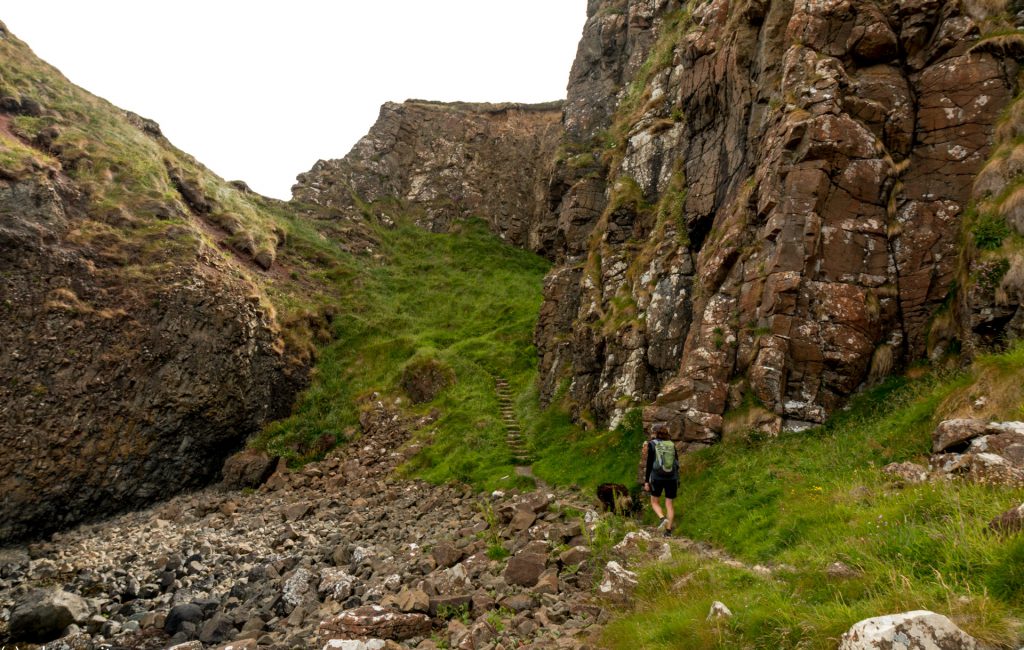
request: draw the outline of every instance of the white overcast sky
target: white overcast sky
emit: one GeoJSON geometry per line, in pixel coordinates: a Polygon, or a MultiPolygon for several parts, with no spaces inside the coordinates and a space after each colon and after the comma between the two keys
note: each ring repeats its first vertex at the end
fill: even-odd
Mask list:
{"type": "Polygon", "coordinates": [[[317,159],[341,158],[375,121],[381,103],[409,99],[540,102],[564,98],[567,79],[585,18],[586,0],[376,0],[290,0],[286,2],[221,0],[158,2],[139,0],[28,0],[4,4],[0,16],[10,30],[73,82],[119,106],[158,121],[169,140],[227,179],[244,179],[258,192],[287,199],[296,174],[308,170],[317,159]]]}

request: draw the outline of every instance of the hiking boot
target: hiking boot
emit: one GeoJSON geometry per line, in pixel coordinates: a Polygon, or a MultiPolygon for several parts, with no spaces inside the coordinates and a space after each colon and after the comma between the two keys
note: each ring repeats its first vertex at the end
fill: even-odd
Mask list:
{"type": "Polygon", "coordinates": [[[665,527],[664,532],[664,536],[667,537],[671,537],[672,535],[672,529],[668,527],[665,527]]]}
{"type": "Polygon", "coordinates": [[[666,518],[661,518],[659,523],[657,527],[657,530],[661,531],[662,530],[666,530],[668,525],[668,522],[666,518]]]}

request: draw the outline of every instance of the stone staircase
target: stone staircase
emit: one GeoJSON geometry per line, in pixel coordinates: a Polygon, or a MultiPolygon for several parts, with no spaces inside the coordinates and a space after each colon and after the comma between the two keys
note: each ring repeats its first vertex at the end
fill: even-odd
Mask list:
{"type": "Polygon", "coordinates": [[[517,466],[529,466],[532,462],[525,444],[518,421],[515,415],[511,390],[506,379],[496,376],[495,383],[495,391],[498,399],[501,416],[506,429],[506,441],[512,457],[513,464],[517,466]]]}

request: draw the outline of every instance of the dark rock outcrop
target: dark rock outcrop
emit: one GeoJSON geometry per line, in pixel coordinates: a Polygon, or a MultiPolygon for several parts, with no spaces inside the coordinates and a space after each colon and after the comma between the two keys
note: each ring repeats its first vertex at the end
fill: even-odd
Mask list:
{"type": "Polygon", "coordinates": [[[126,285],[106,271],[91,248],[69,242],[70,232],[84,221],[74,188],[55,181],[30,180],[0,184],[0,267],[0,304],[6,315],[0,321],[0,439],[5,451],[0,462],[0,540],[43,533],[87,518],[149,503],[187,488],[200,487],[218,474],[223,458],[271,418],[286,414],[294,389],[273,322],[258,302],[248,297],[248,288],[197,264],[175,267],[165,278],[147,278],[147,285],[126,285]]]}
{"type": "Polygon", "coordinates": [[[0,40],[0,95],[13,99],[0,107],[0,332],[0,541],[39,536],[68,525],[140,506],[207,483],[218,475],[223,459],[271,419],[285,415],[305,376],[303,366],[286,349],[281,329],[256,277],[257,263],[218,243],[222,233],[206,218],[226,219],[229,204],[246,218],[236,216],[235,234],[254,243],[254,252],[279,243],[270,217],[162,138],[157,123],[124,112],[75,87],[12,36],[0,40]],[[33,116],[34,121],[22,121],[12,111],[33,116]]]}
{"type": "Polygon", "coordinates": [[[56,589],[34,589],[29,591],[16,603],[10,616],[9,632],[15,639],[38,642],[45,642],[58,638],[67,627],[73,624],[84,624],[90,613],[89,605],[81,596],[56,589]]]}

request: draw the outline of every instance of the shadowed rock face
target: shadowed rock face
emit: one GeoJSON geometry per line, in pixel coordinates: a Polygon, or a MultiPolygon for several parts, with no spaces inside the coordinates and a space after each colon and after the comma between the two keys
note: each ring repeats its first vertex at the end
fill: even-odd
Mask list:
{"type": "Polygon", "coordinates": [[[0,540],[39,535],[79,521],[146,504],[188,488],[202,486],[217,474],[224,457],[269,419],[286,413],[295,389],[267,314],[244,286],[200,263],[179,266],[144,286],[111,275],[94,248],[83,248],[71,242],[70,232],[82,225],[81,195],[69,180],[61,176],[0,183],[0,270],[0,444],[0,540]]]}
{"type": "Polygon", "coordinates": [[[337,208],[353,207],[353,194],[368,202],[398,198],[419,212],[418,224],[433,231],[444,232],[456,221],[472,216],[484,217],[499,236],[516,245],[525,246],[530,227],[542,213],[547,177],[544,171],[560,137],[561,102],[538,105],[508,104],[446,104],[411,100],[402,104],[390,103],[383,105],[377,122],[344,159],[318,161],[310,171],[299,175],[293,190],[294,200],[337,208]]]}

